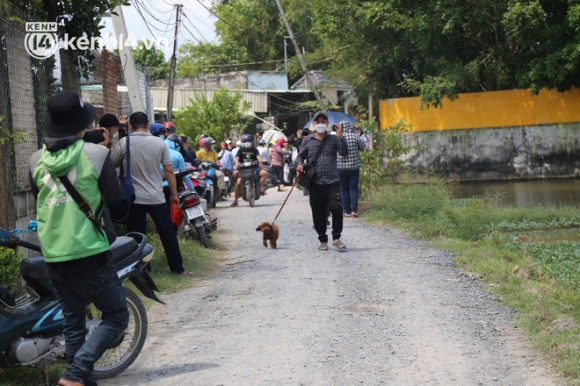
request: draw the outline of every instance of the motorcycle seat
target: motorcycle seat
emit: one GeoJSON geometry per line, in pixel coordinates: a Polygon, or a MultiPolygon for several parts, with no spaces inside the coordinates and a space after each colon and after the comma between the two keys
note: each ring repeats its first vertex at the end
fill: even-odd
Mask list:
{"type": "Polygon", "coordinates": [[[32,288],[38,293],[38,295],[44,298],[55,298],[56,294],[48,278],[47,268],[45,260],[43,256],[32,257],[23,259],[20,266],[20,270],[21,274],[32,288]]]}
{"type": "Polygon", "coordinates": [[[112,256],[112,263],[115,264],[132,255],[139,247],[138,243],[134,238],[130,237],[122,236],[118,236],[114,243],[110,247],[111,252],[112,256]]]}

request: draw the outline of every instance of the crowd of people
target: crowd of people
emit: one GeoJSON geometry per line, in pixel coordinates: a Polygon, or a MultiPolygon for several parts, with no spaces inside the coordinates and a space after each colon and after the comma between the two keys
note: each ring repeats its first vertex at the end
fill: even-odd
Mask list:
{"type": "MultiPolygon", "coordinates": [[[[236,181],[241,161],[249,160],[258,164],[256,175],[260,182],[260,193],[265,194],[264,188],[268,175],[263,166],[271,166],[277,174],[279,191],[284,190],[284,161],[293,154],[285,137],[270,144],[250,134],[243,134],[238,142],[227,140],[219,144],[219,154],[215,149],[216,141],[205,134],[200,137],[199,150],[194,151],[189,137],[178,135],[174,122],[151,123],[144,112],[135,112],[129,116],[105,114],[99,119],[99,128],[88,130],[96,116],[96,109],[73,92],[65,91],[54,95],[47,100],[48,116],[43,126],[45,136],[43,146],[30,160],[30,177],[32,189],[37,199],[38,234],[50,279],[56,290],[64,315],[64,332],[69,366],[57,385],[64,386],[96,385],[91,371],[95,362],[128,325],[127,307],[121,283],[111,263],[111,254],[107,237],[96,229],[76,203],[67,204],[66,188],[55,189],[58,179],[68,178],[73,188],[80,191],[90,210],[98,216],[97,209],[117,199],[121,193],[118,171],[129,167],[135,196],[126,220],[127,231],[147,234],[146,215],[150,216],[156,225],[171,273],[178,275],[190,275],[184,267],[180,247],[168,206],[174,203],[179,206],[177,181],[173,170],[184,170],[188,164],[194,167],[207,160],[217,165],[217,183],[222,196],[225,190],[224,171],[231,173],[236,181]],[[102,312],[102,322],[89,339],[85,340],[85,307],[91,303],[102,312]]],[[[361,164],[359,153],[368,147],[368,138],[345,121],[333,126],[333,134],[325,112],[317,112],[309,130],[299,130],[291,146],[298,151],[295,160],[297,173],[303,172],[304,164],[318,155],[315,165],[315,176],[309,188],[312,217],[319,241],[319,250],[328,250],[327,219],[332,214],[332,246],[341,251],[347,250],[341,239],[344,217],[358,216],[358,181],[361,164]]],[[[230,206],[237,206],[240,195],[240,179],[237,179],[234,200],[230,206]]],[[[188,189],[194,190],[190,179],[187,175],[183,180],[188,189]]]]}

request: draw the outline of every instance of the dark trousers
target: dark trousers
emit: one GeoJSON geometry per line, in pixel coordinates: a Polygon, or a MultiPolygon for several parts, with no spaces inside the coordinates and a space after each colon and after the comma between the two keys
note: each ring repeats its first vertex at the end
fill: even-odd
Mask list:
{"type": "Polygon", "coordinates": [[[133,204],[131,208],[127,224],[128,231],[133,232],[147,233],[146,224],[146,213],[150,215],[156,226],[165,252],[169,267],[172,273],[182,273],[184,270],[182,256],[179,246],[178,240],[171,221],[169,210],[167,203],[155,205],[149,205],[133,204]]]}
{"type": "Polygon", "coordinates": [[[340,184],[340,189],[342,204],[343,209],[345,213],[349,214],[358,212],[358,198],[359,192],[358,188],[359,182],[359,169],[350,169],[346,170],[339,170],[340,184]]]}
{"type": "Polygon", "coordinates": [[[127,328],[129,317],[125,295],[119,278],[113,266],[109,264],[103,268],[80,278],[76,275],[55,277],[51,276],[51,282],[56,291],[64,317],[63,329],[66,345],[66,352],[69,365],[66,372],[62,378],[75,382],[80,382],[88,386],[98,385],[92,376],[94,364],[120,335],[127,328]],[[102,323],[94,330],[89,339],[86,339],[86,308],[91,303],[102,312],[102,323]]]}
{"type": "Polygon", "coordinates": [[[333,240],[340,239],[343,227],[343,217],[340,194],[340,185],[338,182],[327,185],[323,185],[311,184],[309,191],[309,196],[314,225],[320,242],[324,243],[328,242],[328,237],[326,234],[327,227],[326,222],[328,217],[327,212],[327,206],[332,216],[332,234],[333,240]]]}
{"type": "Polygon", "coordinates": [[[284,185],[284,167],[282,166],[273,165],[272,167],[275,171],[277,176],[279,185],[284,185]]]}

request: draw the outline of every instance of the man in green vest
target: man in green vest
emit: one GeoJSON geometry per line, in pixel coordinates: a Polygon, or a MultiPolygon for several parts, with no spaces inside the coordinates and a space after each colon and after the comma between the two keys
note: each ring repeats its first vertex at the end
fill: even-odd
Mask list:
{"type": "Polygon", "coordinates": [[[121,283],[113,266],[110,262],[110,249],[107,236],[98,230],[82,211],[58,178],[65,175],[95,214],[103,199],[105,204],[119,197],[121,191],[118,178],[107,147],[85,142],[81,139],[85,130],[94,120],[96,113],[95,107],[82,101],[75,92],[65,91],[48,98],[48,116],[43,126],[45,137],[42,149],[35,153],[30,159],[31,187],[37,199],[38,236],[47,265],[48,275],[56,291],[64,316],[63,328],[69,365],[65,373],[59,381],[58,386],[97,386],[92,374],[94,364],[127,327],[129,318],[126,301],[121,283]],[[102,312],[102,322],[86,341],[85,319],[87,306],[91,303],[102,312]]]}

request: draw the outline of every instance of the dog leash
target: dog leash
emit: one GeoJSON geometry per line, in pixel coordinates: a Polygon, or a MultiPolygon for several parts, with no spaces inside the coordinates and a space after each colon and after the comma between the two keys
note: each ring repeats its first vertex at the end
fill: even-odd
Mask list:
{"type": "Polygon", "coordinates": [[[301,171],[300,173],[298,173],[295,179],[295,181],[287,196],[282,205],[275,218],[272,222],[273,225],[281,213],[281,212],[289,197],[297,183],[302,173],[301,171]]]}

